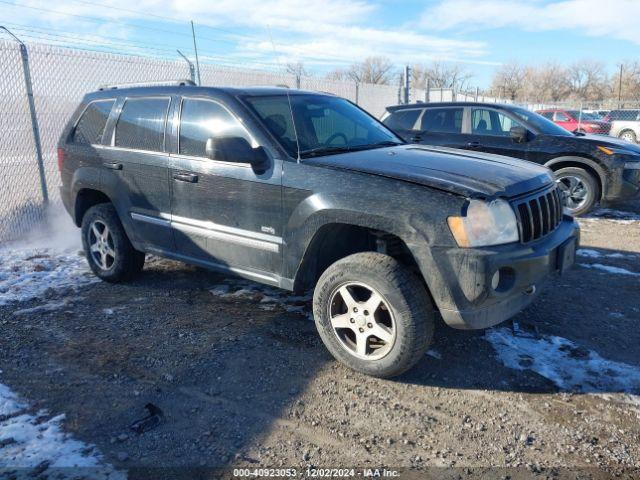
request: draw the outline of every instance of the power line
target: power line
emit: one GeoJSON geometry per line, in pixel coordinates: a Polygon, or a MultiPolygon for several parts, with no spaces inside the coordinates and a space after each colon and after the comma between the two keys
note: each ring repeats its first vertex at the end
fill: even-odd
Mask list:
{"type": "MultiPolygon", "coordinates": [[[[84,0],[70,0],[71,2],[92,6],[97,6],[113,10],[136,14],[145,17],[151,17],[175,23],[183,23],[184,21],[175,18],[137,10],[120,7],[84,0]]],[[[252,39],[259,39],[259,37],[242,34],[229,30],[205,24],[199,24],[199,26],[210,29],[219,31],[243,38],[252,39]]]]}
{"type": "MultiPolygon", "coordinates": [[[[61,15],[84,19],[90,21],[100,23],[112,23],[135,28],[144,29],[157,32],[180,36],[191,37],[191,35],[182,32],[178,32],[144,25],[138,25],[114,19],[108,19],[84,15],[76,14],[38,7],[10,2],[6,0],[0,0],[0,4],[5,4],[14,7],[23,8],[61,15]]],[[[230,40],[207,38],[209,37],[200,37],[201,39],[216,42],[221,42],[233,44],[238,43],[230,40]]]]}
{"type": "MultiPolygon", "coordinates": [[[[150,55],[168,60],[175,60],[175,50],[168,48],[157,48],[138,46],[134,44],[127,44],[135,49],[124,52],[113,47],[121,48],[123,44],[99,40],[94,40],[67,35],[62,35],[43,32],[37,32],[32,29],[18,28],[13,29],[19,31],[21,37],[45,42],[56,46],[73,49],[103,53],[111,53],[127,55],[140,55],[147,54],[151,51],[150,55]],[[86,45],[86,43],[91,43],[91,45],[86,45]]],[[[229,61],[230,59],[207,52],[201,52],[205,54],[203,59],[213,61],[218,65],[236,68],[247,68],[245,64],[229,61]]],[[[248,59],[247,62],[264,67],[272,68],[280,66],[278,64],[256,60],[248,59]]]]}
{"type": "MultiPolygon", "coordinates": [[[[0,0],[0,4],[8,5],[12,7],[23,8],[72,17],[79,18],[93,22],[102,23],[108,22],[129,27],[148,30],[191,38],[190,34],[144,25],[138,25],[127,22],[121,20],[95,17],[66,12],[16,3],[10,2],[6,0],[0,0]]],[[[171,18],[128,9],[112,7],[102,4],[97,4],[80,0],[72,0],[79,3],[102,6],[102,7],[125,11],[134,12],[141,15],[146,15],[164,19],[177,23],[180,21],[171,18]]],[[[238,42],[226,39],[198,36],[198,39],[205,40],[216,43],[227,43],[236,46],[238,42]]],[[[336,63],[351,63],[350,61],[335,57],[319,57],[315,56],[308,56],[309,59],[324,60],[330,60],[336,63]]],[[[253,37],[245,35],[232,33],[233,32],[208,26],[205,27],[216,30],[220,30],[239,37],[255,40],[263,40],[258,37],[253,37]]],[[[288,53],[280,51],[279,53],[288,53]]]]}

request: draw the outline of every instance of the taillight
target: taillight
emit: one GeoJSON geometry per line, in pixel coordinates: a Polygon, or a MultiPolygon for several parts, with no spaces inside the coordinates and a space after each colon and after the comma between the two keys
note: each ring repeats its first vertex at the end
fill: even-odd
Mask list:
{"type": "Polygon", "coordinates": [[[57,150],[57,154],[58,170],[61,172],[63,168],[64,164],[65,157],[65,153],[64,149],[59,147],[57,150]]]}

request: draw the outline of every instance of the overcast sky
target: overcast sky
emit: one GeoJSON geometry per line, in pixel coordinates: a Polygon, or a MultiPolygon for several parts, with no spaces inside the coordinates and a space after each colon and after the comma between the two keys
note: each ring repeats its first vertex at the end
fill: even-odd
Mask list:
{"type": "Polygon", "coordinates": [[[493,70],[502,63],[513,59],[528,63],[555,61],[564,64],[583,58],[602,60],[611,72],[621,60],[638,58],[640,43],[640,0],[459,0],[413,1],[331,0],[311,2],[307,0],[139,0],[135,2],[124,0],[56,0],[0,0],[0,22],[28,42],[38,39],[71,45],[168,57],[176,57],[175,49],[179,48],[188,55],[192,55],[189,20],[194,20],[201,56],[213,61],[263,68],[274,68],[287,62],[302,61],[310,71],[321,74],[371,55],[386,55],[398,65],[444,60],[464,63],[474,75],[473,84],[488,86],[493,70]]]}

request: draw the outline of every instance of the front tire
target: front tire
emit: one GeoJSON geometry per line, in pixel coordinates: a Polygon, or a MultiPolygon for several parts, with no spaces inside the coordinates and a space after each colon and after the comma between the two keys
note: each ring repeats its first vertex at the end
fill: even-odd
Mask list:
{"type": "Polygon", "coordinates": [[[90,208],[83,217],[81,230],[84,250],[89,265],[94,274],[105,281],[115,283],[131,279],[143,269],[145,258],[145,254],[134,249],[126,234],[115,209],[113,205],[105,203],[96,205],[90,208]]]}
{"type": "Polygon", "coordinates": [[[594,176],[582,168],[574,167],[566,167],[555,171],[556,181],[564,196],[567,210],[574,216],[580,216],[590,211],[597,202],[599,197],[599,188],[598,183],[594,176]]]}
{"type": "Polygon", "coordinates": [[[637,143],[637,137],[634,131],[630,130],[624,130],[619,134],[619,138],[625,141],[632,143],[637,143]]]}
{"type": "Polygon", "coordinates": [[[387,378],[399,375],[413,366],[425,353],[432,340],[435,324],[435,313],[429,295],[415,274],[390,256],[373,252],[365,252],[348,256],[334,263],[322,274],[315,288],[313,305],[316,327],[326,347],[337,360],[356,371],[376,377],[387,378]]]}

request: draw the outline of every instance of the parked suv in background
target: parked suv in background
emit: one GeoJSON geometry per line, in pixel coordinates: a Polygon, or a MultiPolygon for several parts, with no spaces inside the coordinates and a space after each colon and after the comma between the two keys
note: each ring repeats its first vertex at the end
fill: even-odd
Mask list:
{"type": "Polygon", "coordinates": [[[80,229],[89,266],[97,276],[111,283],[128,279],[141,270],[148,252],[298,292],[314,287],[313,306],[316,325],[324,344],[336,358],[360,372],[385,377],[400,374],[424,356],[433,334],[437,310],[448,325],[458,328],[485,328],[509,318],[529,304],[550,274],[567,269],[573,262],[580,231],[572,217],[563,214],[559,191],[549,170],[527,162],[490,155],[408,145],[378,121],[345,99],[325,94],[274,88],[213,88],[170,86],[108,88],[85,96],[60,139],[59,157],[64,205],[80,229]]]}
{"type": "Polygon", "coordinates": [[[613,123],[609,134],[631,143],[637,143],[640,139],[640,110],[613,110],[604,118],[613,123]]]}
{"type": "Polygon", "coordinates": [[[586,112],[577,110],[549,109],[536,111],[541,115],[569,131],[576,133],[605,134],[609,134],[611,124],[596,114],[586,112]]]}
{"type": "Polygon", "coordinates": [[[479,103],[437,103],[429,104],[401,105],[387,108],[383,122],[408,142],[438,146],[444,146],[498,154],[527,160],[547,166],[554,171],[560,187],[565,194],[568,210],[575,215],[585,214],[599,201],[612,201],[637,198],[640,191],[640,147],[606,136],[573,134],[538,114],[517,106],[479,103]]]}

